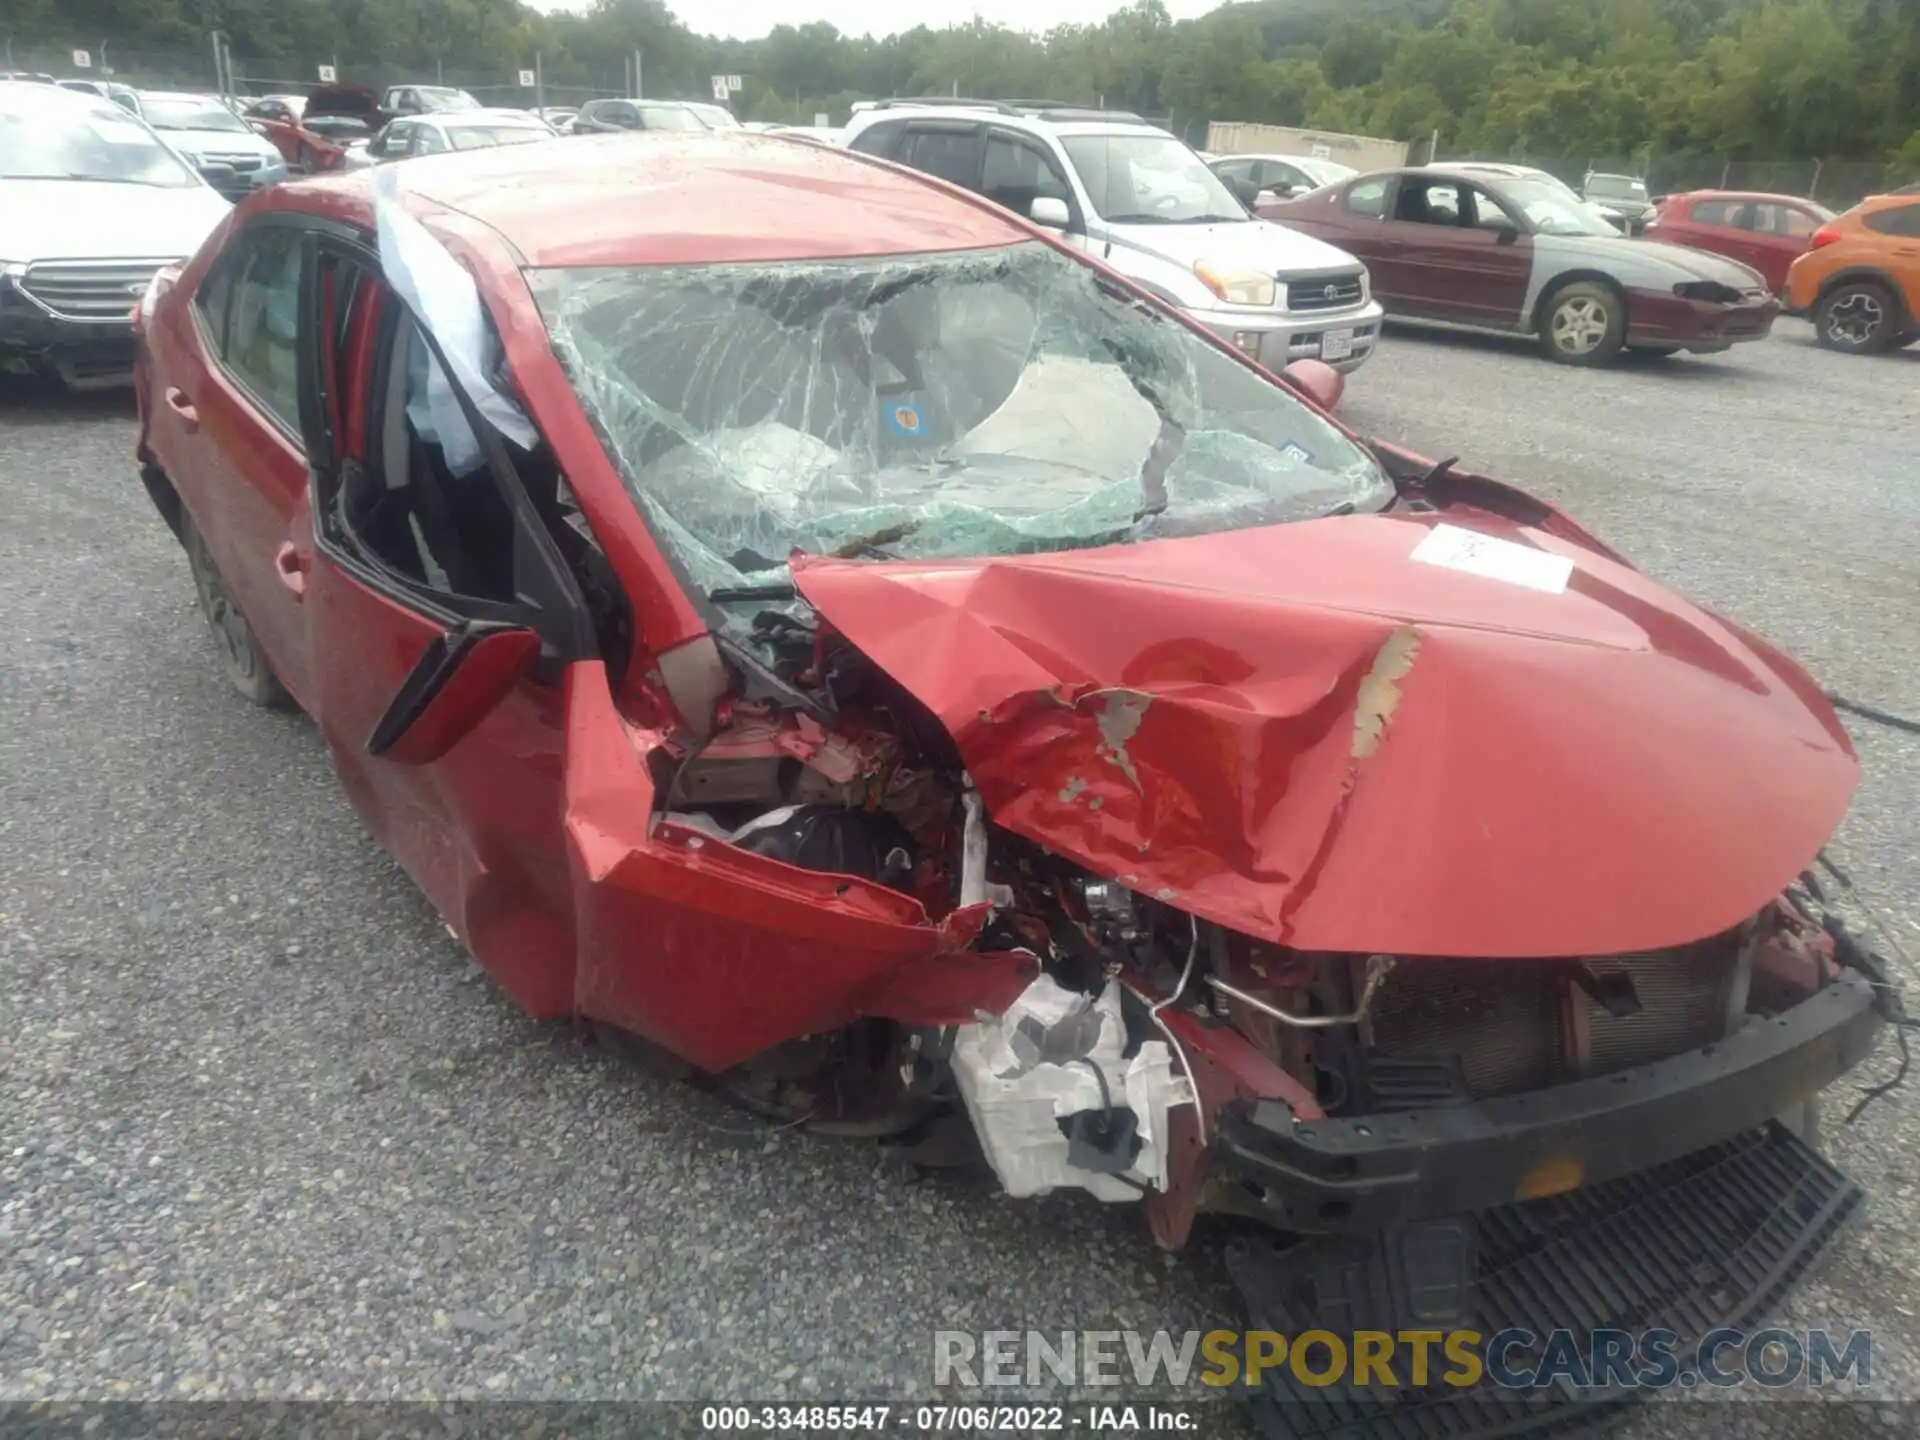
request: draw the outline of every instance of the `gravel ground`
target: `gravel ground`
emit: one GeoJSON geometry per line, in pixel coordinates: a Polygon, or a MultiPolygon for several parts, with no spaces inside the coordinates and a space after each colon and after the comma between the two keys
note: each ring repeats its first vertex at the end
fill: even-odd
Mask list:
{"type": "MultiPolygon", "coordinates": [[[[1068,1197],[1012,1203],[976,1181],[914,1179],[870,1147],[759,1131],[739,1114],[516,1014],[452,944],[430,909],[359,828],[306,721],[249,709],[217,677],[180,552],[146,502],[130,464],[131,408],[123,397],[61,397],[0,389],[0,1208],[0,1397],[563,1398],[831,1398],[925,1393],[934,1328],[1206,1328],[1238,1313],[1214,1252],[1159,1256],[1133,1214],[1068,1197]]],[[[1350,386],[1346,415],[1362,428],[1516,481],[1573,512],[1665,580],[1769,635],[1849,696],[1920,715],[1920,487],[1920,353],[1866,362],[1828,356],[1791,323],[1773,341],[1728,355],[1577,373],[1502,342],[1395,335],[1350,386]]],[[[1834,1155],[1875,1194],[1870,1224],[1792,1305],[1790,1320],[1876,1330],[1876,1392],[1919,1395],[1920,1111],[1897,1094],[1833,1137],[1834,1155]]],[[[1909,890],[1920,851],[1920,740],[1858,725],[1866,776],[1838,852],[1919,955],[1920,917],[1909,890]]],[[[1886,1403],[1656,1407],[1632,1427],[1639,1436],[1820,1436],[1911,1429],[1886,1403]]]]}

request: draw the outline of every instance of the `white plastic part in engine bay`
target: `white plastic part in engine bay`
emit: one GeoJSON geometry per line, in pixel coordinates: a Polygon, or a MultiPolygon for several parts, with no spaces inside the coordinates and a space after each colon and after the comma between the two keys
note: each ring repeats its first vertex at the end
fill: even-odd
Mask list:
{"type": "Polygon", "coordinates": [[[1001,1015],[957,1028],[951,1062],[962,1096],[990,1165],[1010,1196],[1025,1197],[1076,1186],[1107,1202],[1139,1201],[1147,1190],[1165,1190],[1169,1109],[1194,1102],[1190,1083],[1174,1071],[1168,1046],[1161,1040],[1145,1041],[1131,1059],[1122,1057],[1126,1041],[1119,986],[1110,981],[1096,997],[1067,990],[1043,974],[1001,1015]],[[1142,1147],[1125,1177],[1084,1169],[1069,1163],[1069,1142],[1059,1122],[1080,1112],[1102,1110],[1104,1093],[1092,1067],[1104,1075],[1111,1104],[1132,1110],[1142,1147]]]}

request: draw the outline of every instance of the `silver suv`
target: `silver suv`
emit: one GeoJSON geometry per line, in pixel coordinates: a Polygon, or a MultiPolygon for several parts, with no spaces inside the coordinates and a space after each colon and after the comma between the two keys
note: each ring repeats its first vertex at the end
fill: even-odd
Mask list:
{"type": "Polygon", "coordinates": [[[1170,133],[1128,113],[1078,109],[1038,101],[880,101],[855,112],[844,136],[848,148],[892,160],[967,188],[1049,228],[1193,318],[1249,356],[1276,372],[1299,358],[1321,359],[1345,371],[1359,367],[1373,351],[1384,312],[1372,299],[1365,267],[1343,250],[1252,216],[1195,153],[1170,133]]]}

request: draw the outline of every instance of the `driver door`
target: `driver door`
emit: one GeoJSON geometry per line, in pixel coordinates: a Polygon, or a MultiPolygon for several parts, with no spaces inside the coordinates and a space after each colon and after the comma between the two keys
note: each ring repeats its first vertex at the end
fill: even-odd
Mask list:
{"type": "Polygon", "coordinates": [[[1376,273],[1378,286],[1392,301],[1393,313],[1506,330],[1519,327],[1532,264],[1532,242],[1520,225],[1488,192],[1456,176],[1402,176],[1379,240],[1389,263],[1376,273]]]}
{"type": "MultiPolygon", "coordinates": [[[[476,464],[440,431],[448,421],[425,390],[436,350],[412,314],[382,279],[378,259],[356,238],[330,232],[311,240],[305,262],[301,421],[309,442],[313,527],[297,566],[311,658],[310,708],[348,795],[370,829],[427,895],[449,927],[520,1005],[537,1016],[563,1016],[573,1009],[573,903],[563,836],[563,671],[594,644],[578,591],[529,501],[518,465],[491,430],[476,464]]],[[[468,409],[468,431],[483,433],[468,409]]]]}

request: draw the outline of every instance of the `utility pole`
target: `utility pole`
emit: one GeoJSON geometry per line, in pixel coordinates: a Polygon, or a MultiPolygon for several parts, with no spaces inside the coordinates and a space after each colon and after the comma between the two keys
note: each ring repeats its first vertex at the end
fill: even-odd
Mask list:
{"type": "Polygon", "coordinates": [[[222,58],[222,36],[217,30],[211,33],[211,41],[217,92],[223,95],[229,93],[222,58]]]}
{"type": "Polygon", "coordinates": [[[1427,163],[1430,165],[1434,164],[1437,156],[1437,148],[1439,131],[1436,127],[1431,134],[1428,159],[1427,163]]]}
{"type": "Polygon", "coordinates": [[[444,86],[444,77],[443,58],[437,53],[435,58],[436,70],[436,84],[444,86]]]}
{"type": "Polygon", "coordinates": [[[545,118],[543,63],[542,52],[537,50],[535,57],[535,68],[536,112],[545,118]]]}
{"type": "Polygon", "coordinates": [[[636,46],[633,52],[633,97],[637,99],[644,98],[643,73],[643,53],[641,47],[636,46]]]}

